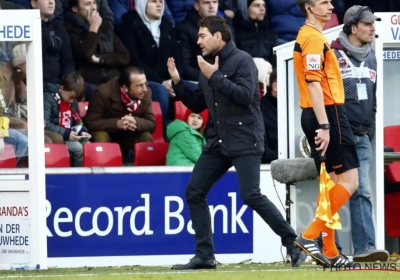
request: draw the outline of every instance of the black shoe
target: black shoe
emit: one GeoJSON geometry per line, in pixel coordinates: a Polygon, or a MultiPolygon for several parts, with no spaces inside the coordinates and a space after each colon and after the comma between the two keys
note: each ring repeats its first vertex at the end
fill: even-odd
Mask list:
{"type": "Polygon", "coordinates": [[[175,265],[170,269],[177,270],[185,270],[204,269],[216,269],[216,262],[214,259],[210,260],[203,260],[197,257],[192,258],[189,263],[182,265],[175,265]]]}
{"type": "Polygon", "coordinates": [[[351,268],[354,266],[354,262],[349,260],[346,255],[340,254],[336,257],[330,258],[328,258],[331,263],[331,267],[336,267],[351,268]]]}
{"type": "Polygon", "coordinates": [[[317,263],[325,267],[330,267],[331,263],[325,256],[321,253],[320,248],[316,241],[303,238],[302,235],[299,235],[294,242],[294,244],[302,250],[308,255],[312,257],[317,263]]]}
{"type": "Polygon", "coordinates": [[[295,246],[292,247],[294,248],[289,249],[288,247],[288,252],[291,258],[291,261],[292,267],[298,267],[305,261],[307,256],[302,250],[295,246]]]}

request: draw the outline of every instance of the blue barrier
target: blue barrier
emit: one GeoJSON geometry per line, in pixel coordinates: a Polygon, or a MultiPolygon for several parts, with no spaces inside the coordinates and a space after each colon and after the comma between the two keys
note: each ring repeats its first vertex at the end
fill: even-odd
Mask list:
{"type": "MultiPolygon", "coordinates": [[[[126,256],[137,256],[194,254],[194,238],[188,211],[185,200],[185,188],[190,176],[188,172],[172,173],[96,174],[46,174],[48,258],[63,257],[126,256]]],[[[236,172],[228,172],[214,187],[210,192],[208,199],[214,224],[214,235],[216,254],[246,253],[253,253],[253,211],[246,206],[239,197],[236,172]]]]}

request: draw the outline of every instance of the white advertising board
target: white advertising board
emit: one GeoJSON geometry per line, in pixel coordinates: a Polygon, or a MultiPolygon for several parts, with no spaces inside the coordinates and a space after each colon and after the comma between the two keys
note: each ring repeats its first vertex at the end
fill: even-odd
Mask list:
{"type": "Polygon", "coordinates": [[[30,228],[29,203],[29,192],[0,192],[0,263],[21,263],[30,262],[30,228]]]}

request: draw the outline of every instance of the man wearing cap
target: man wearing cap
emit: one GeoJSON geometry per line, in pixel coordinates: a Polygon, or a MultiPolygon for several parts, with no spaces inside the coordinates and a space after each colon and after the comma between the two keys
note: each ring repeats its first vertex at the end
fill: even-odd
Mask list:
{"type": "Polygon", "coordinates": [[[351,195],[350,202],[352,237],[354,251],[353,258],[354,262],[364,262],[387,261],[389,256],[386,250],[377,250],[375,246],[375,233],[372,215],[371,191],[369,177],[369,173],[372,156],[371,142],[375,133],[376,95],[377,62],[375,53],[371,46],[375,36],[374,22],[382,20],[375,16],[368,7],[352,6],[346,12],[344,16],[344,26],[337,40],[333,41],[331,45],[339,62],[345,93],[345,106],[347,118],[354,136],[359,165],[359,188],[351,195]]]}

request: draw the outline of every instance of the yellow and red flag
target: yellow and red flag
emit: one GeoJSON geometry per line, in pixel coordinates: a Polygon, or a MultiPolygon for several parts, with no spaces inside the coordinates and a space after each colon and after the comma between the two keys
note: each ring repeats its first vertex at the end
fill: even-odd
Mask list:
{"type": "Polygon", "coordinates": [[[334,183],[326,170],[325,163],[324,161],[321,161],[320,176],[320,190],[319,201],[315,217],[320,219],[326,222],[326,226],[333,229],[337,230],[338,229],[342,229],[341,221],[338,213],[331,213],[331,207],[329,193],[330,189],[334,187],[335,183],[334,183]]]}

